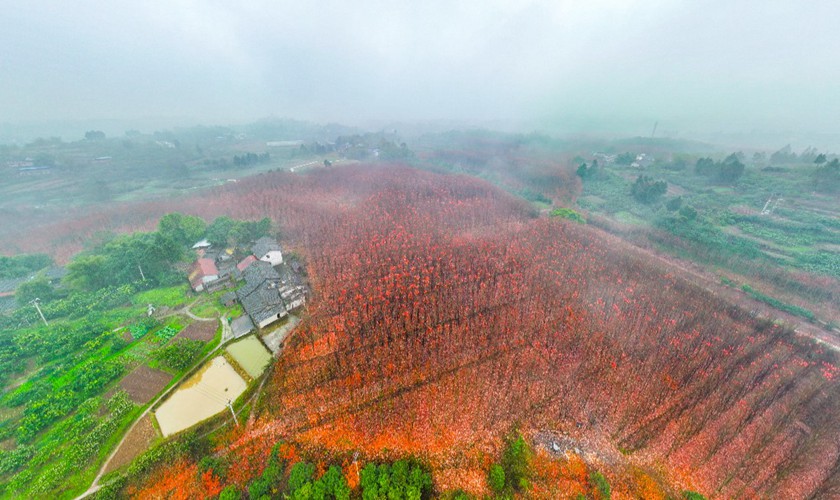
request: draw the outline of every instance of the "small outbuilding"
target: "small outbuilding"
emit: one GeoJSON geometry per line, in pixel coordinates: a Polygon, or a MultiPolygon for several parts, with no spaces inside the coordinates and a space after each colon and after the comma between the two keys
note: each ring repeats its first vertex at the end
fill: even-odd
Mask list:
{"type": "Polygon", "coordinates": [[[249,316],[246,314],[232,320],[230,324],[232,333],[235,338],[239,338],[248,334],[254,331],[255,327],[249,316]]]}

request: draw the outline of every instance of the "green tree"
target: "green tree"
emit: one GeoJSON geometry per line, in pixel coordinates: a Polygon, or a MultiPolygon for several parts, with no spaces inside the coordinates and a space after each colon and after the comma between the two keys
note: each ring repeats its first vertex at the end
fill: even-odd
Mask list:
{"type": "Polygon", "coordinates": [[[505,474],[505,478],[513,489],[519,491],[527,489],[529,485],[532,452],[530,447],[524,438],[518,431],[514,431],[506,440],[506,445],[502,459],[502,466],[505,474]]]}
{"type": "Polygon", "coordinates": [[[228,485],[220,492],[218,500],[240,500],[242,496],[240,491],[236,485],[228,485]]]}
{"type": "Polygon", "coordinates": [[[717,170],[717,165],[715,161],[710,158],[700,158],[696,161],[695,168],[695,172],[700,175],[709,176],[715,174],[717,170]]]}
{"type": "Polygon", "coordinates": [[[48,302],[60,296],[46,278],[39,277],[22,283],[17,288],[15,294],[15,298],[19,306],[22,306],[37,298],[44,302],[48,302]]]}
{"type": "Polygon", "coordinates": [[[598,498],[604,500],[610,500],[611,496],[611,488],[606,478],[599,472],[595,471],[590,474],[590,481],[595,487],[598,494],[598,498]]]}
{"type": "Polygon", "coordinates": [[[334,498],[338,500],[345,500],[349,499],[350,493],[350,489],[342,472],[340,467],[334,466],[330,466],[326,473],[317,481],[322,484],[326,495],[334,498]]]}
{"type": "Polygon", "coordinates": [[[294,500],[315,500],[315,495],[314,486],[312,482],[306,482],[297,489],[291,493],[291,498],[294,500]]]}
{"type": "Polygon", "coordinates": [[[106,139],[106,134],[102,131],[94,130],[85,132],[85,139],[89,141],[100,141],[106,139]]]}
{"type": "Polygon", "coordinates": [[[682,196],[677,196],[667,201],[665,205],[667,210],[672,211],[676,211],[680,209],[682,205],[683,201],[682,196]]]}
{"type": "Polygon", "coordinates": [[[374,500],[379,498],[379,486],[377,465],[373,463],[367,463],[360,473],[360,486],[362,490],[362,496],[363,500],[374,500]]]}
{"type": "Polygon", "coordinates": [[[236,225],[236,221],[226,216],[222,216],[215,219],[207,228],[206,237],[211,244],[218,247],[226,247],[230,240],[232,231],[236,225]]]}
{"type": "Polygon", "coordinates": [[[52,259],[48,256],[44,254],[22,254],[13,256],[0,256],[0,279],[16,278],[26,276],[34,272],[49,266],[52,264],[52,259]]]}
{"type": "Polygon", "coordinates": [[[586,224],[586,221],[582,215],[578,212],[572,209],[568,208],[557,208],[552,211],[550,215],[556,218],[567,219],[580,224],[586,224]]]}
{"type": "Polygon", "coordinates": [[[109,277],[107,269],[107,259],[101,255],[79,255],[70,262],[67,266],[68,274],[65,280],[72,285],[82,289],[93,290],[103,288],[109,284],[109,277]]]}
{"type": "Polygon", "coordinates": [[[628,165],[632,164],[635,160],[636,155],[629,152],[618,154],[615,160],[617,164],[628,165]]]}
{"type": "Polygon", "coordinates": [[[638,201],[642,203],[648,204],[657,200],[667,192],[667,183],[662,180],[655,180],[648,176],[640,175],[632,186],[631,191],[632,196],[638,201]]]}
{"type": "Polygon", "coordinates": [[[271,229],[271,220],[268,218],[264,218],[258,221],[239,221],[234,224],[229,233],[229,238],[238,244],[246,244],[269,234],[271,229]]]}
{"type": "Polygon", "coordinates": [[[720,182],[731,183],[737,181],[743,174],[745,170],[745,165],[740,160],[739,153],[733,153],[721,162],[718,168],[717,177],[720,182]]]}
{"type": "Polygon", "coordinates": [[[293,495],[307,484],[311,484],[315,471],[315,467],[313,464],[305,462],[298,462],[291,468],[288,486],[291,494],[293,495]]]}
{"type": "Polygon", "coordinates": [[[185,215],[178,213],[171,213],[162,217],[158,224],[158,231],[163,237],[168,238],[177,244],[183,246],[188,246],[193,244],[202,238],[207,229],[207,225],[203,219],[195,216],[185,215]]]}
{"type": "Polygon", "coordinates": [[[498,464],[493,464],[489,471],[488,478],[488,482],[491,490],[497,493],[500,493],[504,491],[506,486],[505,474],[504,470],[502,466],[498,464]]]}
{"type": "Polygon", "coordinates": [[[153,284],[162,284],[171,274],[172,264],[180,259],[183,251],[173,240],[158,233],[136,233],[119,236],[86,254],[77,256],[68,266],[68,282],[83,289],[94,290],[110,285],[128,284],[146,279],[153,284]]]}
{"type": "Polygon", "coordinates": [[[840,160],[834,158],[829,162],[816,169],[813,175],[815,187],[818,191],[830,193],[840,191],[840,160]]]}
{"type": "Polygon", "coordinates": [[[696,219],[698,214],[697,210],[693,206],[687,205],[679,209],[678,213],[683,219],[687,221],[691,221],[696,219]]]}
{"type": "Polygon", "coordinates": [[[270,488],[269,484],[261,477],[255,479],[249,484],[248,488],[249,498],[252,499],[258,499],[269,498],[270,488]]]}

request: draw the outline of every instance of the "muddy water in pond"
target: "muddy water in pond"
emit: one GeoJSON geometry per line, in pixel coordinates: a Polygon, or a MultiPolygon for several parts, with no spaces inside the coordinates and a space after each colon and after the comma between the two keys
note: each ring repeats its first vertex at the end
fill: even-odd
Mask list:
{"type": "Polygon", "coordinates": [[[164,436],[168,436],[187,428],[226,409],[227,400],[233,401],[246,390],[246,383],[242,378],[223,357],[219,356],[207,363],[196,373],[183,383],[181,387],[161,405],[155,413],[159,425],[164,436]]]}
{"type": "Polygon", "coordinates": [[[255,336],[251,335],[232,344],[227,347],[227,351],[246,372],[253,378],[260,376],[272,359],[271,354],[255,336]]]}

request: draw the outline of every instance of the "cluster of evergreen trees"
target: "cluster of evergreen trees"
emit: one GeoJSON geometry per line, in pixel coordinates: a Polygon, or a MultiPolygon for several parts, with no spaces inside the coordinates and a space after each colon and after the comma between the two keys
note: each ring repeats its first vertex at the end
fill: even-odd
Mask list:
{"type": "Polygon", "coordinates": [[[717,162],[709,158],[702,158],[698,159],[695,165],[695,172],[701,175],[708,177],[712,180],[723,183],[733,183],[739,179],[743,174],[745,170],[745,166],[741,161],[739,153],[733,153],[725,158],[723,161],[717,162]]]}

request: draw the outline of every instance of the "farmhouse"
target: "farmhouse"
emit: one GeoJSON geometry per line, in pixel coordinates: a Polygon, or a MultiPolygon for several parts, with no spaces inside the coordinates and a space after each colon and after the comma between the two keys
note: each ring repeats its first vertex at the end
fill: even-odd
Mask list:
{"type": "Polygon", "coordinates": [[[256,326],[263,328],[276,321],[284,317],[288,314],[282,299],[279,294],[276,287],[269,283],[266,283],[256,288],[247,295],[238,294],[240,302],[248,315],[256,326]]]}
{"type": "Polygon", "coordinates": [[[279,274],[270,263],[262,261],[255,261],[242,272],[246,284],[236,292],[237,297],[246,313],[257,327],[262,328],[287,315],[287,310],[278,290],[282,279],[279,274]]]}
{"type": "Polygon", "coordinates": [[[252,248],[252,253],[258,259],[262,261],[268,262],[273,266],[283,263],[281,248],[277,241],[269,237],[264,237],[257,240],[252,248]]]}
{"type": "Polygon", "coordinates": [[[199,258],[193,265],[188,276],[189,281],[194,291],[199,292],[204,290],[208,284],[219,279],[219,272],[213,260],[205,258],[199,258]]]}
{"type": "Polygon", "coordinates": [[[239,272],[244,272],[249,265],[258,260],[254,255],[249,255],[240,261],[236,266],[239,272]]]}

